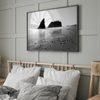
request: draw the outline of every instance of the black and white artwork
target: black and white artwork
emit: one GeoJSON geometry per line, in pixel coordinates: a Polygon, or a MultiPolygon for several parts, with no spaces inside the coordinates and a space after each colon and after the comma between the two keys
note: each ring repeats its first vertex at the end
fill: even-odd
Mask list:
{"type": "Polygon", "coordinates": [[[41,11],[29,12],[27,14],[27,50],[30,51],[34,51],[32,50],[39,51],[64,51],[77,52],[78,50],[78,7],[77,5],[75,6],[65,7],[61,8],[46,10],[41,11]]]}

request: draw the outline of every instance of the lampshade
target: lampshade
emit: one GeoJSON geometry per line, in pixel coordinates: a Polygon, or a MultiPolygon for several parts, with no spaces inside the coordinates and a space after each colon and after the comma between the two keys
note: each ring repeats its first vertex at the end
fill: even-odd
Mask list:
{"type": "Polygon", "coordinates": [[[93,61],[91,64],[91,68],[92,74],[96,76],[100,76],[100,61],[93,61]]]}
{"type": "Polygon", "coordinates": [[[1,63],[1,55],[0,57],[0,65],[1,63]]]}

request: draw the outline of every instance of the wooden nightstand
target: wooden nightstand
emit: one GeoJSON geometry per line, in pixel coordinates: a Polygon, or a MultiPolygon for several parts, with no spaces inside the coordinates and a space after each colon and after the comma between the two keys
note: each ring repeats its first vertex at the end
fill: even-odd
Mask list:
{"type": "Polygon", "coordinates": [[[86,100],[100,100],[99,95],[96,95],[92,97],[86,100]]]}
{"type": "Polygon", "coordinates": [[[0,85],[4,85],[2,84],[6,81],[5,80],[4,78],[0,78],[0,85]]]}

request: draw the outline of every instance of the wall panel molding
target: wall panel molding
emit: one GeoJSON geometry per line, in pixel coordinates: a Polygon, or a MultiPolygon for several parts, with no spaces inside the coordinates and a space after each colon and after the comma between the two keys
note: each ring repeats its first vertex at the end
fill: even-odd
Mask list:
{"type": "Polygon", "coordinates": [[[31,4],[33,5],[28,6],[30,5],[27,6],[23,6],[15,8],[15,34],[19,34],[22,33],[26,34],[27,30],[26,31],[27,26],[26,28],[27,24],[27,12],[34,11],[36,11],[38,9],[37,4],[31,4]],[[19,17],[19,15],[20,15],[20,16],[19,17]]]}
{"type": "MultiPolygon", "coordinates": [[[[45,3],[49,2],[60,1],[58,0],[32,0],[34,1],[30,0],[29,1],[27,0],[26,1],[22,1],[22,2],[15,3],[15,7],[18,7],[31,5],[41,3],[45,3]]],[[[67,2],[66,0],[62,0],[64,6],[65,4],[66,6],[67,2]]]]}
{"type": "Polygon", "coordinates": [[[29,6],[37,4],[34,2],[25,2],[16,4],[15,5],[16,8],[21,7],[29,6]]]}
{"type": "Polygon", "coordinates": [[[46,10],[44,9],[49,9],[61,7],[67,6],[67,1],[65,0],[55,0],[51,1],[46,2],[48,1],[45,2],[41,2],[37,4],[39,4],[39,10],[44,10],[42,9],[46,10]],[[51,5],[53,6],[50,6],[51,5]]]}
{"type": "Polygon", "coordinates": [[[91,61],[97,60],[97,40],[98,36],[96,35],[92,35],[94,36],[79,36],[79,52],[69,52],[68,56],[69,64],[84,65],[89,65],[90,66],[91,65],[91,61]]]}
{"type": "Polygon", "coordinates": [[[68,0],[68,4],[69,6],[72,5],[79,5],[79,17],[80,15],[79,20],[79,29],[82,30],[92,30],[92,29],[96,30],[97,28],[97,12],[98,14],[97,9],[98,0],[86,0],[88,1],[82,0],[68,0]]]}
{"type": "Polygon", "coordinates": [[[68,53],[66,52],[62,52],[63,56],[63,62],[61,63],[66,64],[68,64],[68,57],[67,59],[68,53]]]}
{"type": "Polygon", "coordinates": [[[83,36],[86,35],[84,36],[88,36],[91,35],[89,36],[94,35],[98,35],[98,30],[79,30],[79,35],[83,36]]]}
{"type": "Polygon", "coordinates": [[[0,54],[2,57],[2,63],[6,63],[8,59],[13,59],[13,38],[9,38],[11,37],[7,38],[4,38],[0,39],[0,54]]]}
{"type": "Polygon", "coordinates": [[[13,53],[12,51],[13,55],[13,59],[14,61],[16,56],[15,55],[16,49],[15,38],[14,36],[13,38],[13,53]]]}
{"type": "Polygon", "coordinates": [[[14,8],[13,7],[13,5],[8,5],[4,6],[0,6],[0,12],[2,10],[6,10],[14,8]]]}
{"type": "Polygon", "coordinates": [[[68,0],[62,0],[63,4],[63,6],[68,6],[68,0]]]}
{"type": "Polygon", "coordinates": [[[30,0],[15,0],[16,5],[17,4],[21,3],[19,4],[26,3],[39,3],[52,1],[57,1],[55,0],[32,0],[34,1],[30,0]]]}
{"type": "Polygon", "coordinates": [[[98,0],[97,3],[97,13],[98,11],[97,16],[97,28],[100,32],[100,0],[98,0]]]}
{"type": "Polygon", "coordinates": [[[97,60],[99,60],[100,62],[100,31],[99,31],[97,39],[97,60]]]}
{"type": "Polygon", "coordinates": [[[96,1],[98,2],[97,5],[97,13],[98,11],[97,16],[97,28],[99,31],[98,32],[97,45],[97,60],[100,60],[100,0],[96,1]]]}
{"type": "Polygon", "coordinates": [[[13,11],[12,7],[11,9],[7,9],[3,10],[0,11],[0,34],[4,35],[5,34],[9,34],[13,33],[13,19],[12,21],[13,17],[13,12],[11,11],[13,11]]]}
{"type": "Polygon", "coordinates": [[[27,43],[26,38],[22,37],[19,37],[15,39],[15,50],[16,48],[15,53],[15,60],[19,60],[23,61],[21,60],[26,61],[36,61],[37,63],[38,59],[38,51],[27,51],[27,46],[26,41],[27,43]],[[23,56],[22,57],[22,55],[23,55],[23,56]]]}
{"type": "Polygon", "coordinates": [[[15,0],[13,0],[13,60],[15,60],[15,54],[16,50],[15,37],[15,22],[16,24],[15,15],[15,0]]]}
{"type": "Polygon", "coordinates": [[[2,66],[3,68],[7,68],[7,63],[1,63],[0,65],[0,69],[2,66]]]}
{"type": "Polygon", "coordinates": [[[13,38],[13,37],[12,33],[11,35],[0,35],[0,39],[8,39],[13,38]]]}
{"type": "Polygon", "coordinates": [[[0,0],[0,6],[13,4],[13,0],[0,0]]]}

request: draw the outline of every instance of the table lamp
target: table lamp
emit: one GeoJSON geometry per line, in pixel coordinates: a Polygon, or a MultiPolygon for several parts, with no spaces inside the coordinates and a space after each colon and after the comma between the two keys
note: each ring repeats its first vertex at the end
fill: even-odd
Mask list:
{"type": "Polygon", "coordinates": [[[93,87],[94,76],[99,76],[99,82],[98,95],[100,99],[100,61],[93,61],[91,64],[91,77],[90,86],[89,97],[93,96],[92,95],[93,87]]]}

